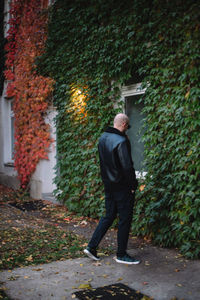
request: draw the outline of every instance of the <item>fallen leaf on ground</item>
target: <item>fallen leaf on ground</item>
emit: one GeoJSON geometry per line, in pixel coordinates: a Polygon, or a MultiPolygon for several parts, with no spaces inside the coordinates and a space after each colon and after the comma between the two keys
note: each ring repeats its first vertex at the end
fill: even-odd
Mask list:
{"type": "Polygon", "coordinates": [[[182,287],[182,284],[176,284],[176,286],[181,287],[182,287]]]}
{"type": "Polygon", "coordinates": [[[90,284],[80,284],[78,288],[81,289],[91,289],[92,288],[90,284]]]}
{"type": "Polygon", "coordinates": [[[87,225],[87,221],[83,220],[80,224],[81,225],[87,225]]]}
{"type": "Polygon", "coordinates": [[[27,261],[31,262],[32,260],[33,262],[33,258],[32,255],[31,255],[27,257],[26,260],[27,261]]]}
{"type": "Polygon", "coordinates": [[[92,265],[97,266],[101,266],[101,263],[99,262],[94,262],[96,263],[92,263],[92,265]]]}
{"type": "Polygon", "coordinates": [[[174,271],[177,272],[181,271],[180,270],[176,268],[174,271]]]}
{"type": "Polygon", "coordinates": [[[17,275],[16,276],[12,276],[8,277],[9,282],[10,281],[15,281],[16,280],[21,276],[17,275]]]}
{"type": "Polygon", "coordinates": [[[71,221],[71,218],[69,217],[67,218],[62,219],[66,221],[71,221]]]}
{"type": "Polygon", "coordinates": [[[98,253],[98,256],[105,256],[105,253],[98,253]]]}

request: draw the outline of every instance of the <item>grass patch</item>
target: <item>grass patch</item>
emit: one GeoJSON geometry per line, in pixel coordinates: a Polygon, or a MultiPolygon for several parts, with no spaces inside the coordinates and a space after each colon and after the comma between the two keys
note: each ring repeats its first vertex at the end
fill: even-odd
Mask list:
{"type": "Polygon", "coordinates": [[[6,230],[0,230],[0,239],[2,242],[0,246],[0,270],[4,269],[12,269],[18,267],[43,263],[64,259],[75,258],[83,256],[83,249],[87,242],[80,237],[72,233],[65,231],[54,225],[46,225],[38,229],[34,229],[30,228],[21,229],[16,227],[12,227],[6,230]]]}
{"type": "MultiPolygon", "coordinates": [[[[24,203],[31,203],[35,205],[38,206],[38,201],[36,200],[32,203],[34,200],[23,195],[17,198],[12,190],[0,185],[0,206],[2,205],[2,211],[0,207],[0,216],[1,221],[0,232],[0,270],[12,269],[16,267],[21,267],[25,266],[51,262],[54,261],[81,257],[85,256],[83,250],[87,244],[86,240],[73,232],[70,232],[64,229],[68,223],[72,226],[68,226],[73,229],[73,225],[81,227],[89,227],[92,219],[77,215],[68,211],[66,207],[59,205],[55,205],[44,202],[44,207],[38,207],[36,217],[25,210],[24,212],[11,206],[4,206],[4,203],[14,203],[19,205],[23,208],[24,203]],[[50,223],[45,224],[46,221],[50,223]]],[[[112,249],[108,247],[108,249],[99,249],[100,252],[106,255],[112,253],[112,249]]],[[[0,298],[0,300],[5,298],[0,298]]]]}

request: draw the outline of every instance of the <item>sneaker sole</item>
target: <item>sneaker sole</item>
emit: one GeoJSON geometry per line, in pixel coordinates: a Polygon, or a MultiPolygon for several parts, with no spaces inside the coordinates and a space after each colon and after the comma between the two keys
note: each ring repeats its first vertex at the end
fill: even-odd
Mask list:
{"type": "Polygon", "coordinates": [[[90,252],[86,249],[85,248],[83,252],[90,258],[96,261],[99,261],[100,259],[96,257],[90,252]]]}
{"type": "Polygon", "coordinates": [[[130,262],[125,262],[127,261],[118,260],[116,257],[115,261],[118,263],[127,264],[131,265],[134,264],[135,265],[140,264],[140,261],[130,262]]]}

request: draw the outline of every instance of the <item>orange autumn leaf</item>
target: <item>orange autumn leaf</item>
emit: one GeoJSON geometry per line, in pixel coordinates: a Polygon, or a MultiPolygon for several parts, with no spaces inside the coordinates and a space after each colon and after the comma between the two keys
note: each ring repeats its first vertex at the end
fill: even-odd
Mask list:
{"type": "Polygon", "coordinates": [[[142,191],[143,191],[145,187],[144,183],[143,185],[140,185],[139,190],[142,191]]]}

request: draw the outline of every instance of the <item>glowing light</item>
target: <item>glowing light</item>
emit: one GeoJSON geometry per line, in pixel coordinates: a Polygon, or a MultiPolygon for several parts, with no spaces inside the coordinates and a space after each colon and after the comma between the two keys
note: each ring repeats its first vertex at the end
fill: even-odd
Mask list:
{"type": "Polygon", "coordinates": [[[71,98],[70,96],[71,103],[67,111],[73,114],[75,118],[76,119],[80,119],[78,120],[85,118],[87,115],[86,108],[86,104],[87,98],[85,94],[81,91],[81,89],[74,86],[72,86],[71,89],[71,98]]]}

